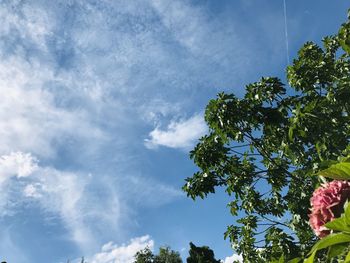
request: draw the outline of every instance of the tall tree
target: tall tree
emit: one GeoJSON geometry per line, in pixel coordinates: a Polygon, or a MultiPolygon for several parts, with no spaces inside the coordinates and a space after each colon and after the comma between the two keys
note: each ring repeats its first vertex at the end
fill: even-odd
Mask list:
{"type": "Polygon", "coordinates": [[[195,246],[191,241],[190,245],[189,256],[187,259],[187,263],[219,263],[222,261],[214,259],[214,252],[210,248],[206,246],[199,247],[195,246]]]}
{"type": "Polygon", "coordinates": [[[160,246],[158,255],[155,256],[154,263],[182,263],[182,260],[179,253],[171,249],[171,248],[167,246],[165,247],[161,247],[160,246]]]}
{"type": "Polygon", "coordinates": [[[342,25],[338,34],[323,38],[323,47],[308,41],[300,50],[297,57],[287,69],[288,88],[276,77],[264,77],[259,81],[246,86],[246,95],[241,99],[232,94],[220,93],[217,98],[210,101],[205,112],[205,120],[209,127],[209,133],[201,138],[196,147],[191,151],[190,156],[199,169],[191,178],[187,178],[183,188],[191,198],[203,198],[215,191],[216,187],[223,187],[233,200],[229,204],[231,214],[237,218],[237,224],[228,227],[225,237],[230,239],[235,250],[243,256],[245,262],[268,262],[278,258],[283,254],[290,258],[304,254],[317,239],[308,225],[309,199],[320,179],[312,175],[321,169],[326,161],[335,159],[350,152],[349,144],[350,136],[350,22],[342,25]]]}
{"type": "Polygon", "coordinates": [[[158,255],[154,255],[150,249],[148,247],[140,251],[138,251],[135,255],[135,259],[134,263],[182,263],[182,260],[179,253],[173,250],[170,247],[166,246],[165,247],[161,247],[160,246],[158,255]]]}
{"type": "Polygon", "coordinates": [[[137,252],[134,257],[135,259],[134,263],[153,263],[154,259],[154,256],[152,252],[149,247],[146,247],[146,248],[137,252]]]}

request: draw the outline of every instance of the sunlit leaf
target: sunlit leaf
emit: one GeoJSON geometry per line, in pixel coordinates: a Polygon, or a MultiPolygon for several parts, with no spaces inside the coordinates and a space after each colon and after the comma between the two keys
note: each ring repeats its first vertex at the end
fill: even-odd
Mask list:
{"type": "Polygon", "coordinates": [[[333,179],[340,180],[350,180],[350,162],[345,162],[341,163],[335,164],[328,168],[319,172],[318,175],[326,177],[333,179]]]}

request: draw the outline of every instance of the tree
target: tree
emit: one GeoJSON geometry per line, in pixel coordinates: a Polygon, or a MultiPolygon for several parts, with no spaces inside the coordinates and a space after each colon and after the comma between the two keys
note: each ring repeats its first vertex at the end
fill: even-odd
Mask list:
{"type": "Polygon", "coordinates": [[[153,263],[154,257],[154,256],[150,248],[146,247],[146,248],[137,252],[134,257],[135,257],[135,259],[134,263],[153,263]]]}
{"type": "Polygon", "coordinates": [[[328,161],[336,160],[338,156],[346,156],[350,151],[349,145],[350,135],[350,21],[342,25],[338,34],[323,38],[323,48],[312,42],[307,42],[300,50],[297,57],[287,69],[288,88],[276,77],[264,77],[259,81],[246,86],[246,95],[241,99],[232,94],[220,93],[217,98],[210,101],[205,112],[205,120],[209,127],[209,133],[202,137],[194,149],[190,152],[190,157],[200,169],[191,178],[187,178],[183,188],[191,198],[204,198],[210,193],[215,193],[216,187],[223,187],[233,200],[228,205],[232,215],[236,217],[238,224],[229,226],[224,238],[229,238],[235,250],[243,256],[244,262],[268,262],[280,258],[282,254],[287,258],[303,256],[317,240],[308,223],[309,219],[310,196],[321,179],[313,175],[325,166],[328,161]]]}
{"type": "Polygon", "coordinates": [[[135,260],[134,263],[182,263],[182,260],[179,253],[173,250],[171,250],[171,248],[167,246],[163,247],[161,247],[160,246],[158,255],[154,255],[150,249],[148,247],[142,250],[137,252],[135,256],[135,260]]]}
{"type": "Polygon", "coordinates": [[[154,263],[182,263],[182,260],[179,253],[175,251],[170,249],[171,248],[167,246],[165,247],[161,247],[160,246],[158,255],[155,256],[154,263]]]}
{"type": "Polygon", "coordinates": [[[210,248],[206,246],[199,247],[195,246],[191,241],[190,246],[189,256],[187,259],[187,263],[219,263],[222,261],[214,259],[214,252],[210,248]]]}

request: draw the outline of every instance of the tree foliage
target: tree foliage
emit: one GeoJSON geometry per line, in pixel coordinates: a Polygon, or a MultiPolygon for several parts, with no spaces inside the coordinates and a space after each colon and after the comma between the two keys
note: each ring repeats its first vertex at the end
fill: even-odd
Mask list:
{"type": "Polygon", "coordinates": [[[220,263],[221,261],[215,259],[213,250],[206,246],[199,247],[195,246],[191,241],[190,246],[189,256],[187,259],[187,263],[220,263]]]}
{"type": "Polygon", "coordinates": [[[134,257],[135,257],[135,259],[134,263],[153,263],[154,261],[154,256],[152,252],[149,247],[144,248],[144,249],[137,252],[134,257]]]}
{"type": "Polygon", "coordinates": [[[171,249],[171,248],[167,246],[165,247],[161,247],[160,246],[158,255],[154,255],[151,250],[147,247],[146,248],[142,250],[137,252],[135,256],[135,260],[134,263],[182,263],[182,260],[179,253],[171,249]]]}
{"type": "Polygon", "coordinates": [[[350,150],[347,146],[350,138],[350,22],[341,25],[338,35],[324,37],[322,47],[313,42],[306,42],[299,51],[297,57],[287,69],[288,89],[277,77],[264,77],[259,81],[246,86],[246,95],[241,99],[232,94],[220,93],[217,98],[210,101],[205,112],[205,120],[209,127],[209,133],[202,137],[194,149],[190,152],[190,156],[199,169],[191,178],[187,178],[183,188],[191,198],[204,198],[210,193],[215,193],[216,187],[223,187],[233,199],[228,205],[238,224],[228,226],[225,238],[229,238],[235,250],[243,256],[245,262],[267,262],[279,259],[284,255],[288,258],[304,256],[317,240],[308,224],[309,200],[312,193],[320,181],[314,174],[327,165],[328,161],[336,160],[338,156],[347,155],[350,150]]]}
{"type": "MultiPolygon", "coordinates": [[[[172,251],[170,247],[167,246],[159,248],[159,253],[156,255],[153,254],[151,250],[147,247],[145,249],[138,251],[135,255],[135,259],[134,263],[183,263],[179,253],[173,250],[172,251]]],[[[190,246],[189,255],[187,259],[187,263],[220,263],[221,261],[215,259],[213,250],[212,250],[207,246],[197,247],[190,241],[190,246]]]]}
{"type": "Polygon", "coordinates": [[[175,251],[170,249],[170,247],[162,247],[160,248],[159,249],[159,253],[155,257],[154,263],[182,263],[182,260],[179,253],[175,251]]]}

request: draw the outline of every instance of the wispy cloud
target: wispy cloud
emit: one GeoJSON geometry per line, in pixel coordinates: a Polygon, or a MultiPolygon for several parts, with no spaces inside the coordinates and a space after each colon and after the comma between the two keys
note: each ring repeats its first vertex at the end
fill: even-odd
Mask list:
{"type": "Polygon", "coordinates": [[[107,224],[112,227],[118,223],[118,219],[121,213],[118,208],[118,200],[115,202],[109,202],[110,206],[89,203],[94,196],[85,191],[91,182],[91,177],[80,174],[58,170],[51,167],[43,167],[39,165],[37,159],[33,157],[28,153],[16,152],[8,155],[1,156],[0,161],[1,197],[0,204],[4,204],[1,208],[3,214],[7,209],[6,205],[8,201],[13,202],[15,206],[24,203],[33,203],[38,204],[44,214],[50,217],[55,217],[64,222],[69,232],[69,238],[84,249],[90,248],[94,246],[94,233],[97,229],[99,224],[107,224]],[[17,192],[11,191],[14,186],[17,192]],[[107,210],[109,213],[102,213],[107,210]],[[11,192],[11,198],[8,197],[11,192]]]}
{"type": "Polygon", "coordinates": [[[123,187],[117,190],[126,197],[126,195],[133,196],[128,201],[136,205],[144,207],[158,207],[165,204],[169,203],[182,197],[184,197],[184,194],[181,190],[155,180],[150,177],[146,177],[141,175],[129,175],[128,178],[125,178],[119,181],[123,187]]]}
{"type": "Polygon", "coordinates": [[[17,152],[13,152],[8,155],[1,155],[0,158],[0,217],[13,214],[17,207],[22,201],[20,197],[18,186],[16,182],[20,180],[24,180],[28,177],[32,175],[32,173],[38,170],[37,159],[28,153],[17,152]]]}
{"type": "Polygon", "coordinates": [[[164,146],[172,148],[177,148],[188,149],[193,146],[194,142],[204,134],[207,130],[207,128],[202,116],[203,115],[195,115],[190,118],[186,120],[174,121],[170,122],[170,123],[165,130],[162,130],[157,127],[149,134],[150,138],[145,140],[145,146],[151,149],[155,148],[159,146],[164,146]]]}
{"type": "Polygon", "coordinates": [[[200,112],[193,100],[201,97],[207,100],[208,90],[212,93],[219,87],[227,86],[244,74],[241,63],[249,64],[254,58],[250,46],[239,38],[235,28],[226,26],[226,22],[209,16],[206,9],[183,0],[87,1],[17,1],[4,0],[0,5],[0,102],[0,187],[5,184],[0,194],[1,214],[15,213],[23,204],[38,206],[43,217],[52,216],[67,230],[68,239],[84,247],[100,246],[107,237],[114,236],[117,242],[122,238],[125,227],[120,224],[130,220],[130,214],[137,217],[137,209],[140,205],[153,206],[168,204],[182,196],[179,190],[164,183],[159,175],[142,171],[140,163],[151,163],[148,149],[161,146],[187,150],[207,130],[201,115],[196,114],[186,119],[181,118],[191,112],[200,112]]]}
{"type": "Polygon", "coordinates": [[[0,22],[2,25],[0,33],[3,38],[0,47],[1,47],[0,54],[3,56],[14,54],[20,54],[24,55],[25,47],[32,46],[43,51],[47,51],[46,46],[46,37],[52,33],[53,23],[48,14],[45,10],[29,5],[22,5],[21,1],[14,0],[16,1],[4,1],[0,7],[0,22]]]}

